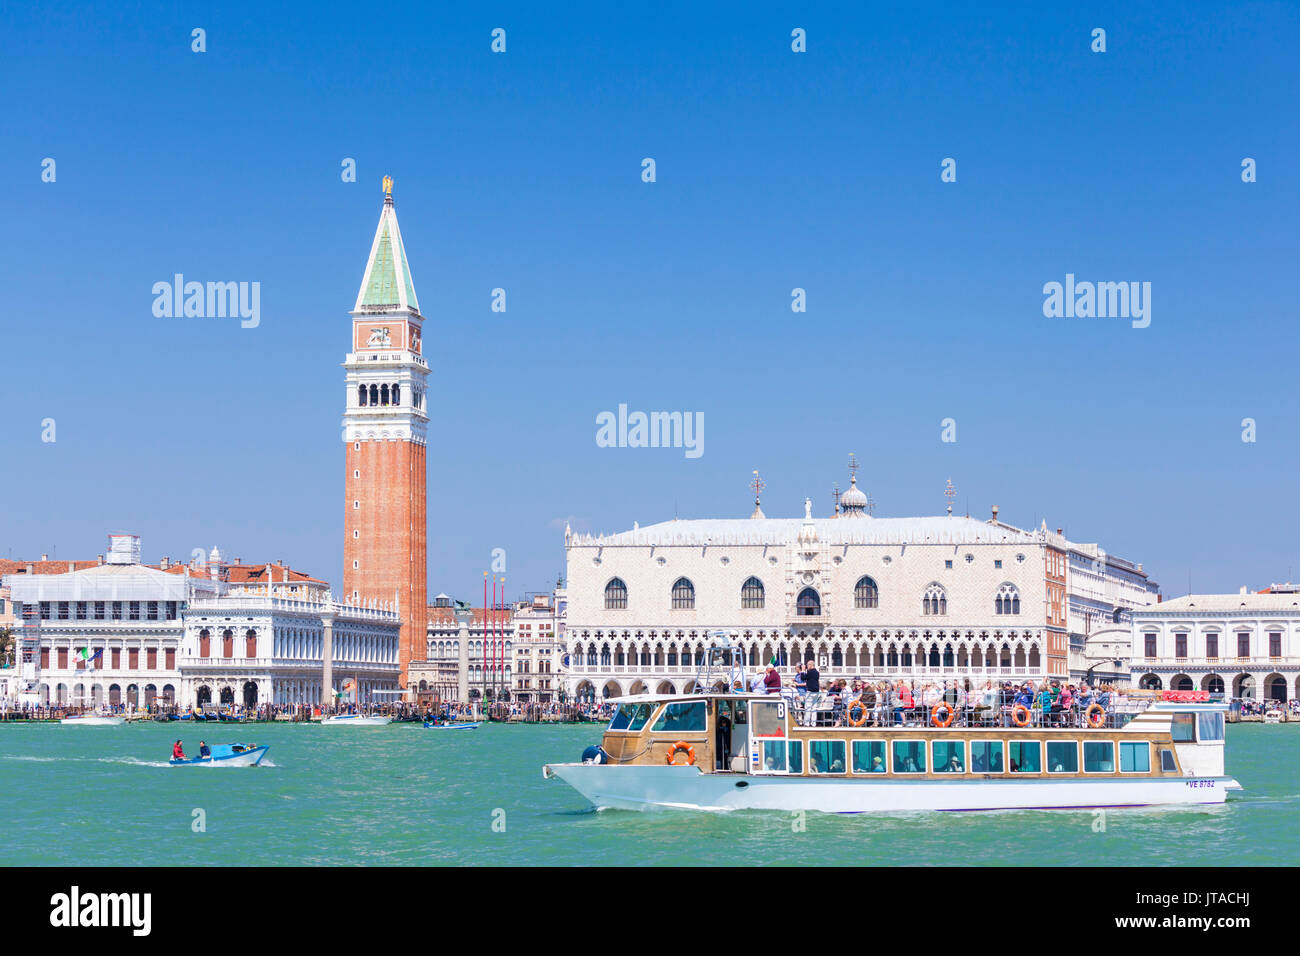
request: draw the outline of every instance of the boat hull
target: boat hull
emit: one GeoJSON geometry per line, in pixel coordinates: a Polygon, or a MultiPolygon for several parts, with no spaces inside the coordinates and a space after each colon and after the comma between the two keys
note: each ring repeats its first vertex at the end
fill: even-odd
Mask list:
{"type": "Polygon", "coordinates": [[[385,716],[335,716],[325,718],[321,721],[322,725],[337,726],[383,726],[392,722],[392,718],[385,716]]]}
{"type": "Polygon", "coordinates": [[[1242,789],[1234,779],[1225,777],[1083,780],[917,780],[759,776],[736,774],[707,774],[694,767],[571,763],[545,765],[544,777],[558,777],[600,809],[647,809],[659,807],[719,811],[753,809],[839,813],[901,812],[918,810],[963,811],[1018,809],[1080,809],[1224,803],[1228,790],[1242,789]]]}
{"type": "Polygon", "coordinates": [[[261,763],[270,746],[262,746],[236,753],[225,754],[216,753],[208,757],[197,757],[178,760],[174,758],[170,760],[170,765],[174,767],[189,766],[223,766],[236,767],[255,766],[261,763]]]}
{"type": "Polygon", "coordinates": [[[426,722],[422,725],[427,729],[452,730],[469,730],[476,729],[480,726],[480,722],[444,724],[435,724],[426,722]]]}
{"type": "Polygon", "coordinates": [[[116,726],[123,725],[125,721],[124,717],[103,716],[89,716],[87,717],[65,717],[60,720],[60,724],[65,725],[94,726],[116,726]]]}

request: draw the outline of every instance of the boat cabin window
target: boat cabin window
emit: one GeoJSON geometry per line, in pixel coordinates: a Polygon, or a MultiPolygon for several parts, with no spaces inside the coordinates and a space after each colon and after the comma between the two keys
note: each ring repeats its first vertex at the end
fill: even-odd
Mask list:
{"type": "Polygon", "coordinates": [[[1190,713],[1177,713],[1172,716],[1172,738],[1174,742],[1191,742],[1195,740],[1195,715],[1190,713]]]}
{"type": "Polygon", "coordinates": [[[1003,758],[1003,745],[1001,741],[971,741],[971,768],[973,772],[982,773],[1002,773],[1004,769],[1003,758]]]}
{"type": "Polygon", "coordinates": [[[923,773],[926,769],[926,749],[923,741],[912,741],[894,740],[892,754],[893,769],[894,773],[923,773]]]}
{"type": "Polygon", "coordinates": [[[764,740],[762,744],[763,771],[770,773],[787,773],[787,742],[783,740],[764,740]]]}
{"type": "Polygon", "coordinates": [[[651,727],[653,731],[680,732],[702,732],[706,730],[706,704],[704,700],[669,703],[651,727]]]}
{"type": "Polygon", "coordinates": [[[852,747],[853,765],[853,772],[859,774],[886,772],[886,763],[885,744],[883,740],[855,740],[852,747]]]}
{"type": "Polygon", "coordinates": [[[1084,741],[1084,772],[1089,773],[1112,773],[1114,769],[1113,741],[1084,741]]]}
{"type": "Polygon", "coordinates": [[[810,772],[814,774],[832,773],[836,774],[845,772],[846,765],[845,750],[845,740],[815,740],[809,742],[809,758],[810,772]]]}
{"type": "Polygon", "coordinates": [[[1225,728],[1224,714],[1220,712],[1197,713],[1198,737],[1201,742],[1215,742],[1224,740],[1225,728]]]}
{"type": "Polygon", "coordinates": [[[607,730],[612,731],[638,731],[642,729],[649,718],[652,711],[652,705],[648,703],[633,704],[629,703],[620,705],[607,730]]]}
{"type": "Polygon", "coordinates": [[[1032,773],[1041,773],[1041,743],[1037,741],[1010,741],[1008,747],[1008,765],[1011,772],[1032,773]]]}
{"type": "Polygon", "coordinates": [[[803,746],[801,741],[790,741],[788,745],[789,761],[789,772],[792,774],[803,774],[803,746]]]}
{"type": "Polygon", "coordinates": [[[1077,773],[1079,769],[1078,762],[1078,743],[1074,741],[1048,741],[1047,746],[1047,764],[1049,773],[1077,773]]]}
{"type": "Polygon", "coordinates": [[[785,737],[785,703],[781,701],[753,701],[751,705],[754,716],[752,734],[757,737],[785,737]]]}
{"type": "Polygon", "coordinates": [[[1160,756],[1162,770],[1166,772],[1176,772],[1177,768],[1173,751],[1167,748],[1161,748],[1159,752],[1160,756]]]}
{"type": "Polygon", "coordinates": [[[932,744],[934,773],[965,773],[965,743],[960,741],[934,741],[932,744]]]}
{"type": "Polygon", "coordinates": [[[1150,771],[1150,746],[1148,742],[1120,742],[1120,766],[1121,772],[1138,773],[1146,773],[1150,771]]]}

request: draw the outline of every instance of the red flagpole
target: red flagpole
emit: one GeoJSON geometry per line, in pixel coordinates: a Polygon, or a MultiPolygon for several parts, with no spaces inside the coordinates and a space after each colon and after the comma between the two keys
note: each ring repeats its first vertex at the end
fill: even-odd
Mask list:
{"type": "Polygon", "coordinates": [[[488,573],[484,572],[483,630],[483,649],[482,653],[483,671],[483,695],[485,705],[486,687],[487,663],[488,633],[488,622],[487,583],[488,573]]]}

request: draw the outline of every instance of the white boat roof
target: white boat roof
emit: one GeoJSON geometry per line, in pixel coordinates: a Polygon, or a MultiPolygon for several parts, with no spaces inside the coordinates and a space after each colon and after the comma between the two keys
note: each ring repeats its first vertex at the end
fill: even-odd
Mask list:
{"type": "Polygon", "coordinates": [[[671,700],[673,701],[702,699],[714,697],[730,697],[764,699],[782,699],[780,695],[751,692],[734,693],[730,692],[711,691],[706,693],[678,694],[645,694],[631,695],[615,698],[608,698],[603,702],[621,704],[671,700]]]}

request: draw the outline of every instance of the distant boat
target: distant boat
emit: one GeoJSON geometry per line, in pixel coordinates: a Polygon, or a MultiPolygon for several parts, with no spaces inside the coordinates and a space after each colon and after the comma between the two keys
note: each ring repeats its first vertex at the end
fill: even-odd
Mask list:
{"type": "Polygon", "coordinates": [[[198,756],[182,759],[172,758],[169,762],[173,767],[184,766],[214,765],[227,766],[257,766],[268,752],[269,746],[265,746],[237,744],[213,744],[210,748],[210,755],[202,757],[198,756]]]}
{"type": "Polygon", "coordinates": [[[320,722],[324,725],[380,726],[389,724],[392,720],[391,716],[374,715],[344,714],[326,717],[320,722]]]}
{"type": "Polygon", "coordinates": [[[424,721],[423,727],[429,729],[464,730],[469,730],[478,728],[481,722],[460,722],[446,723],[432,722],[424,721]]]}
{"type": "Polygon", "coordinates": [[[60,723],[67,725],[96,726],[116,726],[124,724],[124,718],[120,716],[98,715],[89,714],[68,716],[61,718],[60,723]]]}

